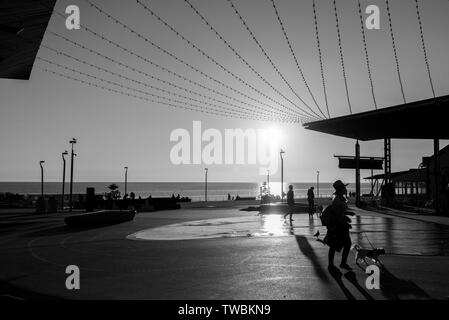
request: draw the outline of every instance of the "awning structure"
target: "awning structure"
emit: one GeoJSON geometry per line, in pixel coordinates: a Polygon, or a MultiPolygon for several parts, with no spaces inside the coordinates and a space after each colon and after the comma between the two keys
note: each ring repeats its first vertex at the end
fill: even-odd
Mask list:
{"type": "MultiPolygon", "coordinates": [[[[391,173],[391,180],[394,182],[425,182],[426,180],[426,169],[412,169],[404,171],[396,172],[391,173]]],[[[385,176],[384,174],[377,174],[379,175],[375,175],[368,177],[363,178],[366,180],[382,180],[386,177],[385,176]]]]}
{"type": "Polygon", "coordinates": [[[307,129],[348,138],[357,139],[363,141],[383,139],[387,138],[398,139],[449,139],[449,95],[423,100],[377,110],[312,122],[303,125],[307,129]]]}
{"type": "MultiPolygon", "coordinates": [[[[359,157],[358,162],[359,169],[378,170],[382,170],[383,166],[384,158],[378,157],[359,157]]],[[[357,160],[355,156],[345,156],[335,155],[334,157],[338,158],[339,162],[339,169],[357,169],[357,160]]]]}
{"type": "Polygon", "coordinates": [[[0,1],[0,78],[21,79],[28,80],[30,75],[35,58],[51,16],[56,0],[40,0],[36,1],[30,0],[26,0],[12,1],[0,1]]]}

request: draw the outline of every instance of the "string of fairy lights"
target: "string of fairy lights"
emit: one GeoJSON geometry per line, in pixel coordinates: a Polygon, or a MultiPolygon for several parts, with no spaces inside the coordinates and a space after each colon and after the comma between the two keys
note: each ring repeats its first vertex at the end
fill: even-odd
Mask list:
{"type": "MultiPolygon", "coordinates": [[[[42,70],[51,74],[92,87],[156,104],[223,117],[262,121],[271,121],[289,123],[301,123],[322,120],[331,117],[327,88],[326,76],[319,31],[318,14],[315,0],[311,0],[314,20],[316,42],[326,113],[318,102],[306,77],[287,31],[287,27],[274,0],[270,0],[278,26],[304,86],[313,102],[312,106],[308,104],[287,79],[268,51],[264,46],[232,0],[224,0],[233,12],[270,67],[301,104],[294,102],[269,80],[234,47],[191,0],[184,0],[187,6],[230,52],[273,92],[275,96],[266,93],[266,89],[250,83],[237,73],[219,62],[213,55],[183,34],[151,8],[151,0],[136,0],[135,4],[173,33],[203,58],[211,63],[222,72],[239,83],[237,87],[220,78],[220,73],[202,69],[202,64],[195,65],[181,56],[181,52],[168,50],[151,38],[151,32],[143,34],[97,5],[94,0],[83,0],[95,12],[105,17],[110,23],[120,27],[140,41],[180,64],[183,71],[176,70],[169,66],[158,63],[147,54],[137,53],[135,49],[119,42],[83,23],[80,28],[103,43],[137,59],[152,68],[156,68],[172,80],[157,76],[162,73],[149,72],[143,67],[136,68],[129,64],[125,57],[119,59],[99,50],[95,50],[88,45],[53,31],[47,31],[48,34],[61,40],[70,45],[93,55],[107,63],[107,67],[86,59],[82,59],[68,52],[44,44],[40,46],[57,55],[95,71],[94,73],[82,72],[69,64],[58,63],[40,56],[36,59],[47,65],[42,70]],[[127,76],[120,72],[111,70],[111,63],[133,75],[127,76]],[[95,72],[102,72],[106,76],[118,77],[122,83],[98,76],[95,72]],[[166,87],[150,84],[148,80],[156,81],[166,87]],[[192,71],[186,74],[184,69],[192,71]]],[[[349,83],[345,67],[342,35],[336,0],[332,1],[335,18],[339,57],[349,111],[353,113],[349,91],[349,83]]],[[[375,93],[373,74],[370,63],[367,40],[364,28],[360,0],[356,0],[360,20],[363,49],[367,72],[374,108],[378,109],[375,93]]],[[[385,0],[388,17],[388,22],[397,73],[404,103],[406,102],[399,63],[399,56],[393,30],[389,0],[385,0]]],[[[422,48],[433,96],[435,97],[435,93],[429,60],[424,37],[423,25],[418,0],[415,0],[415,4],[422,48]]],[[[66,15],[40,1],[40,3],[62,19],[67,19],[66,15]]]]}
{"type": "MultiPolygon", "coordinates": [[[[234,4],[231,0],[226,0],[230,5],[239,19],[242,23],[244,27],[248,32],[253,41],[254,41],[264,56],[275,71],[291,91],[310,111],[318,117],[322,117],[316,113],[298,94],[293,88],[291,84],[288,82],[284,76],[279,70],[267,52],[248,25],[243,17],[234,4]]],[[[324,113],[322,113],[321,108],[318,107],[319,110],[323,115],[325,117],[324,113]]]]}
{"type": "MultiPolygon", "coordinates": [[[[80,59],[74,58],[79,62],[97,69],[98,70],[142,86],[159,91],[169,95],[188,100],[202,104],[206,102],[186,96],[158,87],[149,84],[123,75],[112,71],[89,63],[80,59]]],[[[47,63],[60,68],[97,80],[118,86],[124,89],[128,89],[139,93],[146,94],[153,96],[153,94],[148,93],[148,92],[121,85],[119,84],[100,77],[91,75],[60,64],[41,57],[37,57],[36,59],[47,63]]],[[[227,106],[222,106],[211,103],[206,104],[210,106],[214,109],[218,111],[222,109],[228,111],[232,114],[237,114],[250,115],[253,113],[248,113],[241,110],[225,107],[227,106]]],[[[265,115],[258,118],[266,121],[270,119],[270,115],[265,115]]],[[[196,105],[195,107],[202,109],[206,107],[200,106],[196,105]]],[[[163,96],[155,96],[159,98],[164,99],[166,98],[163,96]]]]}
{"type": "MultiPolygon", "coordinates": [[[[295,112],[296,111],[275,100],[258,89],[249,84],[240,77],[231,72],[220,64],[192,42],[186,38],[151,9],[141,1],[137,0],[138,5],[139,4],[148,12],[173,32],[181,39],[185,41],[205,57],[243,84],[260,95],[274,103],[290,111],[295,112]]],[[[200,17],[202,21],[206,23],[215,33],[219,39],[223,41],[232,51],[236,56],[240,60],[259,78],[276,93],[286,100],[288,102],[299,110],[300,110],[300,114],[312,117],[318,117],[300,107],[273,86],[274,85],[264,77],[240,54],[226,41],[222,35],[218,33],[204,17],[199,12],[191,3],[185,0],[200,17]]]]}
{"type": "MultiPolygon", "coordinates": [[[[300,75],[302,80],[310,95],[316,107],[321,110],[313,93],[307,81],[302,68],[298,60],[297,55],[294,50],[291,42],[289,37],[287,33],[286,27],[281,18],[277,7],[275,3],[275,0],[271,0],[273,8],[275,12],[276,17],[281,28],[284,39],[285,39],[292,57],[295,62],[296,67],[300,75]]],[[[328,107],[327,110],[328,117],[330,117],[328,107]]]]}

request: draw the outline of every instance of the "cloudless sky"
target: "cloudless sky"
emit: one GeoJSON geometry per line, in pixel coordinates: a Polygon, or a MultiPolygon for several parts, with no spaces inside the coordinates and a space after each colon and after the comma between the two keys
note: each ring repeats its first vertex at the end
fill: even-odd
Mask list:
{"type": "MultiPolygon", "coordinates": [[[[48,68],[71,76],[84,77],[37,60],[29,81],[0,79],[0,181],[36,181],[40,179],[39,160],[45,160],[46,181],[61,181],[62,165],[61,152],[70,148],[69,141],[73,136],[79,140],[76,146],[75,181],[118,181],[122,179],[125,165],[129,167],[128,181],[203,181],[204,165],[173,165],[170,161],[170,133],[179,127],[192,131],[192,121],[201,120],[204,129],[213,128],[220,130],[277,127],[283,134],[282,146],[285,151],[285,181],[314,181],[318,169],[323,182],[339,178],[348,181],[354,181],[354,171],[338,170],[334,154],[353,155],[355,141],[305,130],[301,125],[227,118],[179,109],[144,101],[95,88],[45,72],[40,68],[48,68]]],[[[206,73],[236,89],[267,104],[273,104],[225,73],[190,47],[134,1],[91,1],[135,30],[206,73]]],[[[292,107],[251,72],[215,35],[195,14],[184,0],[143,0],[146,4],[186,37],[234,73],[272,98],[292,107]]],[[[180,86],[209,95],[206,91],[178,79],[102,41],[83,30],[67,30],[63,19],[53,14],[43,44],[136,80],[173,91],[171,87],[130,71],[73,46],[50,34],[49,29],[135,68],[175,83],[180,86]]],[[[408,102],[432,97],[423,57],[414,0],[395,0],[390,2],[405,92],[408,102]]],[[[278,23],[270,0],[233,0],[235,5],[283,75],[306,102],[313,107],[313,102],[299,75],[278,23]]],[[[312,1],[276,0],[277,7],[307,80],[320,106],[325,108],[316,44],[312,7],[312,1]]],[[[223,36],[259,72],[294,103],[301,104],[273,70],[226,0],[190,0],[223,36]]],[[[143,56],[178,73],[240,100],[250,101],[204,78],[130,33],[93,9],[83,0],[59,0],[55,8],[62,13],[69,4],[77,4],[81,10],[81,23],[143,56]]],[[[337,1],[350,95],[354,113],[374,109],[367,75],[356,0],[337,1]]],[[[382,108],[402,103],[390,38],[385,2],[378,0],[362,1],[362,8],[374,3],[380,7],[380,30],[365,30],[378,105],[382,108]]],[[[449,93],[449,66],[447,54],[449,47],[449,2],[445,0],[420,1],[423,28],[437,97],[449,93]]],[[[332,117],[349,114],[341,71],[332,0],[316,0],[330,111],[332,117]]],[[[393,171],[418,167],[422,156],[432,154],[432,141],[393,140],[393,171]]],[[[259,165],[210,165],[209,181],[227,181],[258,182],[266,179],[259,174],[259,165]]],[[[142,86],[85,66],[41,47],[37,56],[137,89],[162,94],[142,86]]],[[[362,155],[383,156],[383,141],[361,142],[362,155]]],[[[280,180],[278,171],[271,179],[280,180]]]]}

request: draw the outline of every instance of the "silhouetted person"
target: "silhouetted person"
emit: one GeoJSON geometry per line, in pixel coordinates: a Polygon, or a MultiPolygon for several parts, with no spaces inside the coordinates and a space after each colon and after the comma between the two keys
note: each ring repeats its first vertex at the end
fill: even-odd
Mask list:
{"type": "Polygon", "coordinates": [[[351,220],[345,215],[354,215],[354,213],[347,211],[348,207],[346,198],[347,192],[346,185],[341,180],[337,180],[333,185],[335,191],[333,201],[329,208],[325,208],[328,210],[328,218],[326,224],[327,230],[327,234],[324,241],[329,247],[328,259],[329,263],[328,268],[330,272],[337,270],[334,264],[334,260],[335,252],[339,252],[343,249],[340,267],[349,270],[353,269],[347,264],[347,260],[351,245],[351,239],[349,234],[350,224],[351,220]]]}
{"type": "Polygon", "coordinates": [[[315,211],[315,205],[314,201],[315,197],[314,191],[314,187],[313,186],[309,188],[307,194],[308,204],[309,206],[308,211],[309,215],[313,215],[315,211]]]}
{"type": "Polygon", "coordinates": [[[231,200],[231,195],[228,193],[227,197],[228,201],[231,200]]]}
{"type": "Polygon", "coordinates": [[[289,190],[287,193],[287,202],[288,208],[287,212],[284,216],[284,219],[286,219],[287,215],[290,215],[290,221],[293,221],[292,217],[294,205],[294,198],[293,185],[289,185],[289,190]]]}
{"type": "Polygon", "coordinates": [[[133,200],[135,199],[135,195],[134,192],[131,192],[130,195],[130,199],[133,200]]]}

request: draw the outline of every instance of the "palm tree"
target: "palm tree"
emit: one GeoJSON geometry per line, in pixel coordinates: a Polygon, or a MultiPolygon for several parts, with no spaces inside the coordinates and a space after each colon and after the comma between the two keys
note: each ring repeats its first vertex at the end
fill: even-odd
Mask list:
{"type": "Polygon", "coordinates": [[[109,184],[108,189],[112,191],[110,191],[109,196],[112,200],[115,200],[120,198],[120,191],[118,190],[119,188],[117,184],[114,183],[110,185],[109,184]]]}

